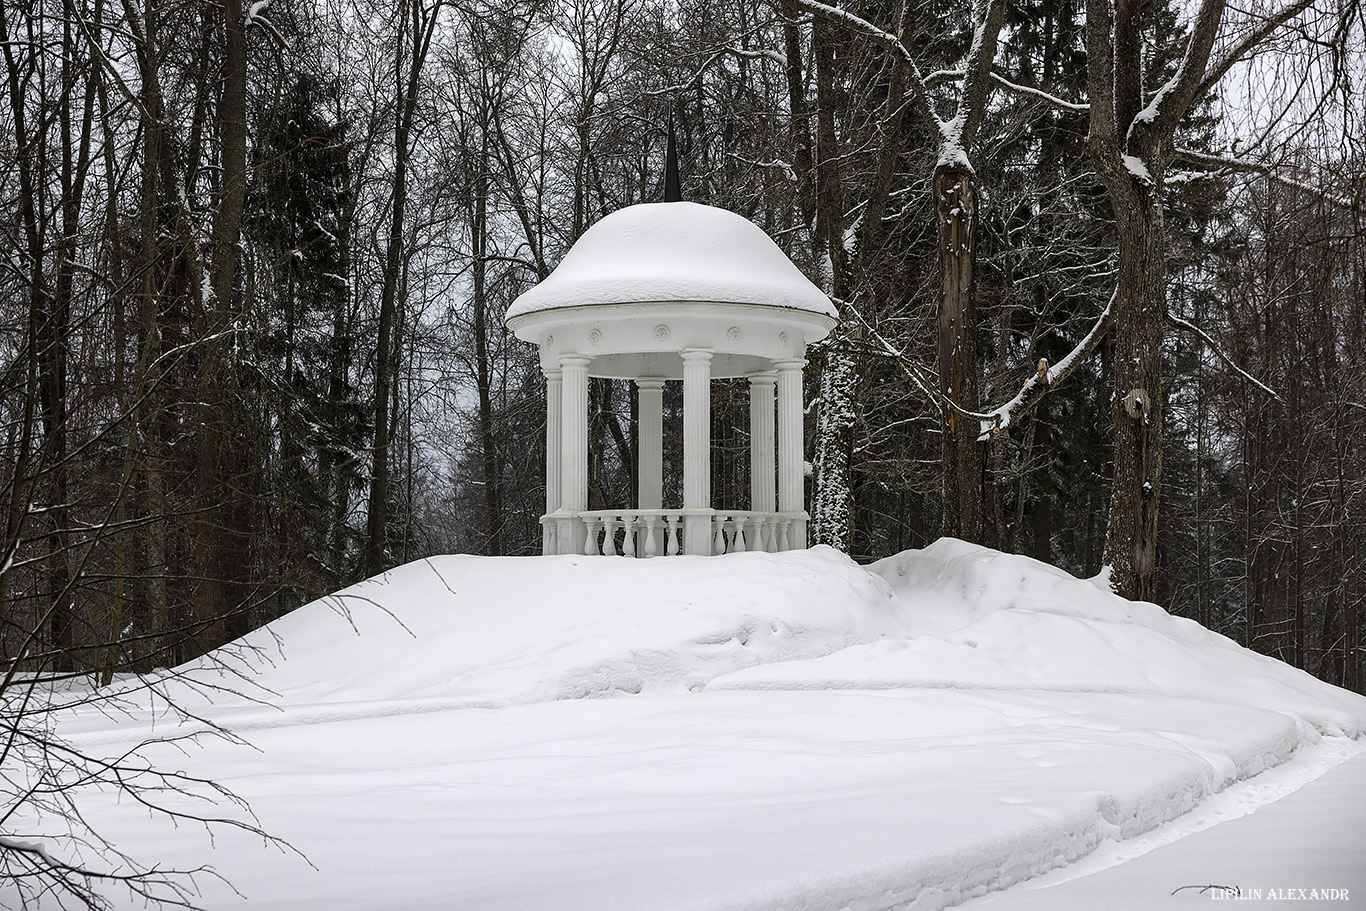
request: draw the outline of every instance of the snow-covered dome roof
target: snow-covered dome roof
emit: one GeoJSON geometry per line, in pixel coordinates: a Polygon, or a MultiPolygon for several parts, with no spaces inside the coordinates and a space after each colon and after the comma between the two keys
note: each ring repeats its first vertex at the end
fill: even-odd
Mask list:
{"type": "Polygon", "coordinates": [[[737,303],[797,309],[836,318],[837,313],[829,298],[810,282],[758,225],[728,210],[689,202],[643,203],[623,208],[601,219],[581,236],[551,275],[518,298],[505,314],[508,321],[533,312],[586,305],[668,301],[737,303]]]}

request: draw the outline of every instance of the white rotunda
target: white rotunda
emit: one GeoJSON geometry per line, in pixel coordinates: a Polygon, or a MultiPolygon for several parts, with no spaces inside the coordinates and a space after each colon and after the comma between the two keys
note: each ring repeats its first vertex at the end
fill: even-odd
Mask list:
{"type": "Polygon", "coordinates": [[[728,210],[682,201],[635,204],[606,216],[583,234],[549,277],[519,297],[507,312],[506,324],[519,338],[538,344],[547,397],[546,513],[543,517],[543,553],[619,554],[642,556],[805,548],[807,518],[803,500],[803,370],[807,345],[826,337],[836,323],[836,309],[758,226],[728,210]],[[633,379],[638,397],[638,492],[635,506],[588,511],[588,377],[633,379]],[[711,379],[748,377],[750,393],[750,503],[746,511],[715,510],[710,496],[711,379]],[[683,502],[667,507],[662,498],[664,383],[683,382],[683,502]]]}

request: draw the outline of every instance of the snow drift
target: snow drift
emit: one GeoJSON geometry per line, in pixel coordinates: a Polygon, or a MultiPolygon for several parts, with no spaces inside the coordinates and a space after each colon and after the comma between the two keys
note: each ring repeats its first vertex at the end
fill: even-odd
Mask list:
{"type": "Polygon", "coordinates": [[[714,688],[778,689],[791,688],[865,689],[947,687],[1129,693],[1186,697],[1287,712],[1303,718],[1322,733],[1358,737],[1366,730],[1365,700],[1264,655],[1250,651],[1188,619],[1173,617],[1156,604],[1130,601],[1048,565],[952,539],[942,539],[924,550],[905,552],[869,567],[892,585],[911,635],[846,649],[824,658],[744,670],[712,682],[714,688]]]}
{"type": "MultiPolygon", "coordinates": [[[[166,745],[165,760],[227,785],[250,801],[263,826],[308,854],[318,871],[229,833],[212,842],[93,794],[85,811],[131,853],[191,867],[212,849],[215,868],[258,909],[527,909],[932,909],[996,891],[1173,820],[1231,785],[1287,760],[1308,743],[1366,732],[1366,699],[1337,689],[1147,604],[1135,604],[1037,562],[950,540],[863,568],[831,549],[704,558],[436,558],[409,564],[309,605],[182,671],[175,696],[198,716],[183,725],[215,723],[246,737],[253,749],[211,739],[190,755],[166,745]]],[[[86,712],[63,723],[69,737],[112,746],[145,738],[150,718],[134,711],[114,719],[86,712]]],[[[233,907],[227,889],[206,883],[206,905],[233,907]]],[[[159,711],[161,731],[176,718],[159,711]]]]}

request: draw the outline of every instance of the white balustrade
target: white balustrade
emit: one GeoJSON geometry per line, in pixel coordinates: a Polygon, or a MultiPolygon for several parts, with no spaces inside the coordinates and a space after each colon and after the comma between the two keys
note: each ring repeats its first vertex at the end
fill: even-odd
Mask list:
{"type": "MultiPolygon", "coordinates": [[[[651,558],[662,555],[673,556],[685,552],[683,510],[654,509],[584,511],[577,513],[586,533],[583,554],[651,558]]],[[[716,555],[749,551],[774,552],[791,549],[791,531],[798,521],[807,517],[802,513],[715,511],[702,527],[709,538],[709,551],[716,555]]]]}

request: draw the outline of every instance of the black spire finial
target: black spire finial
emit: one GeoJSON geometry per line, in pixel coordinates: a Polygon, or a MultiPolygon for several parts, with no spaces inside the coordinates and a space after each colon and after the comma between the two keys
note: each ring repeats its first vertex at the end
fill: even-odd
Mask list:
{"type": "Polygon", "coordinates": [[[668,126],[665,169],[664,202],[674,202],[683,201],[677,159],[675,135],[672,115],[670,115],[668,126]]]}

